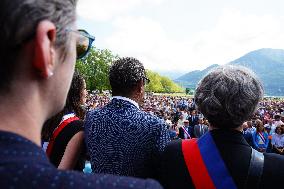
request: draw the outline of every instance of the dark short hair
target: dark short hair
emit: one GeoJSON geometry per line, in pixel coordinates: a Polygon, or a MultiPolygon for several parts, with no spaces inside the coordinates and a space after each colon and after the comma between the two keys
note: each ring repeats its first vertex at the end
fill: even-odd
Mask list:
{"type": "Polygon", "coordinates": [[[275,114],[274,119],[280,119],[282,117],[280,115],[276,115],[275,114]]]}
{"type": "Polygon", "coordinates": [[[0,46],[0,74],[1,78],[0,83],[0,92],[9,89],[10,82],[13,78],[18,58],[24,44],[33,38],[36,32],[37,25],[43,20],[49,20],[55,24],[57,31],[56,41],[55,45],[58,48],[67,43],[67,35],[66,30],[75,20],[76,16],[75,9],[77,0],[0,0],[0,7],[0,46]]]}
{"type": "Polygon", "coordinates": [[[109,79],[113,94],[121,94],[130,95],[130,92],[131,94],[133,88],[142,80],[146,79],[146,74],[145,69],[142,63],[138,60],[134,58],[130,57],[123,57],[125,58],[120,58],[114,62],[110,68],[109,75],[109,79]]]}

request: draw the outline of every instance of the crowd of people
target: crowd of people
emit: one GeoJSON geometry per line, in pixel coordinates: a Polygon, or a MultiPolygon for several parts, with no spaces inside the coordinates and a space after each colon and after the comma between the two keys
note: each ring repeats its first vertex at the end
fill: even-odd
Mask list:
{"type": "Polygon", "coordinates": [[[283,137],[283,111],[284,103],[280,100],[263,99],[263,86],[257,76],[250,70],[240,66],[226,65],[215,68],[202,78],[196,88],[194,98],[145,95],[145,86],[149,83],[144,66],[138,59],[130,57],[120,58],[113,62],[109,71],[109,77],[111,92],[104,95],[91,94],[87,95],[86,84],[80,73],[74,72],[76,60],[86,56],[96,38],[84,30],[76,30],[76,10],[77,0],[1,0],[0,5],[0,39],[0,52],[1,56],[0,65],[0,184],[1,188],[64,188],[141,189],[236,188],[279,188],[284,174],[283,137]],[[86,160],[91,162],[92,175],[81,173],[86,160]]]}
{"type": "MultiPolygon", "coordinates": [[[[176,96],[156,95],[149,93],[145,95],[143,104],[141,107],[142,110],[158,117],[166,122],[172,140],[175,139],[199,138],[208,131],[209,125],[208,120],[195,108],[194,98],[187,96],[176,96]],[[188,134],[184,134],[184,129],[188,129],[188,134]]],[[[262,152],[271,152],[283,154],[284,142],[284,99],[271,97],[266,97],[259,102],[257,110],[253,116],[243,124],[243,133],[249,144],[254,148],[262,152]]],[[[91,93],[87,95],[87,99],[86,108],[89,110],[104,107],[112,98],[109,92],[105,92],[105,94],[97,94],[91,93]]]]}

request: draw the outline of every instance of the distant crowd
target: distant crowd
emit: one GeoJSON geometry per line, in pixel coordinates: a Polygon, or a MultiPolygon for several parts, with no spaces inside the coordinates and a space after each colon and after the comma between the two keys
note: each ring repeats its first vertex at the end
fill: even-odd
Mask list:
{"type": "Polygon", "coordinates": [[[241,66],[227,65],[216,67],[201,79],[195,91],[194,98],[147,95],[145,91],[150,80],[147,76],[143,63],[133,57],[121,57],[112,62],[108,74],[111,93],[107,92],[102,95],[94,93],[87,94],[85,78],[78,72],[74,73],[76,61],[86,57],[96,38],[85,30],[76,28],[76,10],[77,0],[0,0],[0,7],[0,47],[1,59],[0,70],[1,74],[0,87],[0,188],[35,189],[65,188],[96,189],[153,189],[254,188],[280,188],[284,172],[284,160],[283,151],[283,119],[284,101],[279,99],[263,99],[264,87],[256,75],[250,70],[241,66]],[[81,173],[87,160],[91,163],[92,174],[81,173]]]}
{"type": "MultiPolygon", "coordinates": [[[[157,116],[165,121],[168,127],[171,139],[176,139],[199,138],[208,131],[209,125],[208,121],[201,113],[196,110],[195,106],[194,99],[190,97],[177,96],[155,95],[149,93],[144,97],[144,102],[141,108],[144,111],[157,116]],[[188,129],[188,134],[184,134],[184,130],[188,129]]],[[[258,108],[252,119],[246,121],[243,125],[243,134],[248,143],[254,148],[262,152],[273,152],[283,154],[284,144],[284,99],[268,97],[263,99],[259,104],[258,108]]],[[[110,102],[111,98],[110,92],[106,91],[102,94],[97,94],[93,92],[88,93],[86,105],[88,110],[102,108],[110,102]]]]}

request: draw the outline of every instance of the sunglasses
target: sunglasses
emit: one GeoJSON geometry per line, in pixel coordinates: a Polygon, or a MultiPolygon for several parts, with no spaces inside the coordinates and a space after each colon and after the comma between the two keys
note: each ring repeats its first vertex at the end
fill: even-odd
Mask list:
{"type": "Polygon", "coordinates": [[[85,57],[88,53],[90,50],[92,46],[92,44],[95,40],[95,37],[91,35],[86,31],[81,29],[77,30],[74,30],[68,29],[68,31],[73,32],[77,34],[78,34],[78,38],[76,44],[77,55],[77,59],[81,59],[85,57]]]}
{"type": "Polygon", "coordinates": [[[146,78],[148,77],[143,77],[144,84],[147,85],[150,83],[150,79],[146,78]]]}

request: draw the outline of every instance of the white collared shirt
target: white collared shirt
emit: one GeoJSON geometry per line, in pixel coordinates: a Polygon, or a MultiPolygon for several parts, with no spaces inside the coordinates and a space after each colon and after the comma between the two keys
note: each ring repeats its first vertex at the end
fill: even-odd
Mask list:
{"type": "Polygon", "coordinates": [[[124,100],[129,102],[136,106],[139,110],[140,109],[138,103],[126,97],[118,96],[113,96],[112,99],[115,99],[113,98],[117,99],[124,100]]]}

